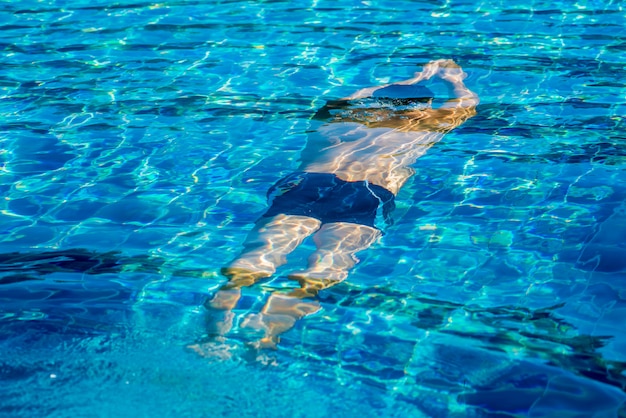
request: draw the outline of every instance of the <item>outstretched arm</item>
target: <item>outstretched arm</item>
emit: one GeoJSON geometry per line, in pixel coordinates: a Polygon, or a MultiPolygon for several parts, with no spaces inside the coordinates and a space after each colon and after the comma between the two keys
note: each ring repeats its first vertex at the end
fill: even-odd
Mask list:
{"type": "MultiPolygon", "coordinates": [[[[432,130],[442,132],[446,132],[460,125],[476,113],[475,109],[479,101],[478,96],[464,85],[463,81],[468,75],[452,60],[443,59],[430,62],[423,67],[421,72],[416,72],[413,78],[389,84],[362,89],[342,99],[329,101],[315,114],[314,119],[327,120],[332,117],[331,111],[339,109],[348,109],[352,107],[350,101],[370,97],[378,90],[393,85],[412,85],[430,79],[434,76],[437,76],[450,85],[450,98],[440,107],[433,109],[409,111],[403,111],[399,114],[389,113],[388,109],[381,110],[382,114],[378,115],[370,121],[361,119],[353,119],[349,114],[336,118],[331,122],[356,122],[365,124],[370,127],[384,127],[414,131],[432,130]]],[[[375,109],[370,111],[376,113],[375,109]]]]}

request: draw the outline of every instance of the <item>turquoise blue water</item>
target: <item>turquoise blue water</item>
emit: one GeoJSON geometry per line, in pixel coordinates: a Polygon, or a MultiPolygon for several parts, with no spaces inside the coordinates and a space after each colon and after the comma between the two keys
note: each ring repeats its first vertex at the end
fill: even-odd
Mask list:
{"type": "MultiPolygon", "coordinates": [[[[0,4],[0,190],[0,394],[0,416],[343,417],[626,417],[626,176],[625,95],[626,12],[619,1],[280,1],[81,1],[10,1],[0,4]],[[252,224],[266,209],[265,192],[274,182],[297,168],[314,112],[326,102],[365,87],[408,78],[430,59],[454,58],[469,75],[465,83],[481,97],[478,115],[445,137],[413,166],[417,173],[399,193],[393,223],[379,242],[359,255],[361,262],[345,282],[321,293],[323,311],[303,320],[285,334],[277,350],[258,355],[244,348],[255,336],[236,326],[231,338],[239,348],[230,359],[203,358],[186,347],[206,337],[206,314],[201,303],[223,283],[218,269],[237,254],[252,224]]],[[[313,245],[307,241],[271,281],[246,290],[234,323],[260,308],[272,288],[284,286],[289,269],[303,264],[313,245]]]]}

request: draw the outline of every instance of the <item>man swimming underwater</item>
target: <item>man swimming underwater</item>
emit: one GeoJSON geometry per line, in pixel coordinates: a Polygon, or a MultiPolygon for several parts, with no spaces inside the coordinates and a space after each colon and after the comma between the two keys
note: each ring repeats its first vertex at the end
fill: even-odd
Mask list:
{"type": "Polygon", "coordinates": [[[328,102],[314,117],[326,121],[308,140],[302,163],[298,171],[277,182],[269,191],[270,208],[257,222],[245,241],[242,253],[221,272],[228,280],[205,305],[216,315],[214,334],[222,337],[232,328],[233,310],[241,296],[241,288],[271,276],[278,267],[286,263],[286,256],[297,248],[311,234],[317,249],[309,256],[307,269],[291,273],[288,278],[298,281],[300,287],[286,292],[278,291],[271,294],[261,312],[246,319],[242,325],[263,330],[265,335],[255,345],[260,348],[275,347],[281,334],[292,328],[297,320],[321,309],[316,297],[321,290],[343,281],[357,261],[355,254],[369,247],[381,236],[380,221],[388,220],[398,191],[415,172],[410,166],[448,132],[473,116],[479,98],[462,83],[467,74],[453,60],[436,60],[427,64],[409,80],[364,89],[342,99],[328,102]],[[432,109],[433,92],[417,84],[436,75],[450,86],[451,98],[438,108],[432,109]]]}

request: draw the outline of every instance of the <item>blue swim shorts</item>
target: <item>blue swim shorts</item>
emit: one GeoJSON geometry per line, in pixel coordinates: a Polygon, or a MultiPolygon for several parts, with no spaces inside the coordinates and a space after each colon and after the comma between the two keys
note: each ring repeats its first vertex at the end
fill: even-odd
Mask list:
{"type": "Polygon", "coordinates": [[[390,223],[389,215],[395,207],[394,196],[391,192],[380,186],[364,181],[347,182],[330,173],[296,172],[278,181],[268,192],[270,207],[263,217],[271,217],[281,214],[306,216],[318,219],[323,223],[342,222],[359,224],[375,227],[379,211],[386,223],[390,223]]]}

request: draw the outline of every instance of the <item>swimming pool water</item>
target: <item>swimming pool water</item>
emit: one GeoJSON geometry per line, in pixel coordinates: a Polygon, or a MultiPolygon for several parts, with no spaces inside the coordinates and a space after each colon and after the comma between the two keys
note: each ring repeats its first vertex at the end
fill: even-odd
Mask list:
{"type": "MultiPolygon", "coordinates": [[[[626,217],[625,57],[626,12],[619,1],[322,1],[180,1],[146,2],[138,1],[25,1],[1,3],[0,130],[0,222],[0,416],[466,417],[626,417],[626,217]],[[314,112],[325,102],[364,87],[408,78],[430,59],[454,58],[470,76],[464,82],[481,97],[477,115],[451,133],[414,164],[416,174],[399,194],[393,224],[378,243],[359,255],[361,261],[347,281],[322,293],[323,312],[300,321],[282,340],[278,349],[259,356],[243,346],[255,336],[236,326],[232,339],[237,348],[232,359],[202,358],[186,347],[206,336],[204,299],[223,283],[218,269],[237,254],[248,231],[266,207],[265,191],[277,180],[297,168],[314,112]]],[[[271,288],[286,286],[289,269],[302,265],[313,246],[308,241],[269,282],[246,290],[236,320],[260,309],[271,288]]]]}

